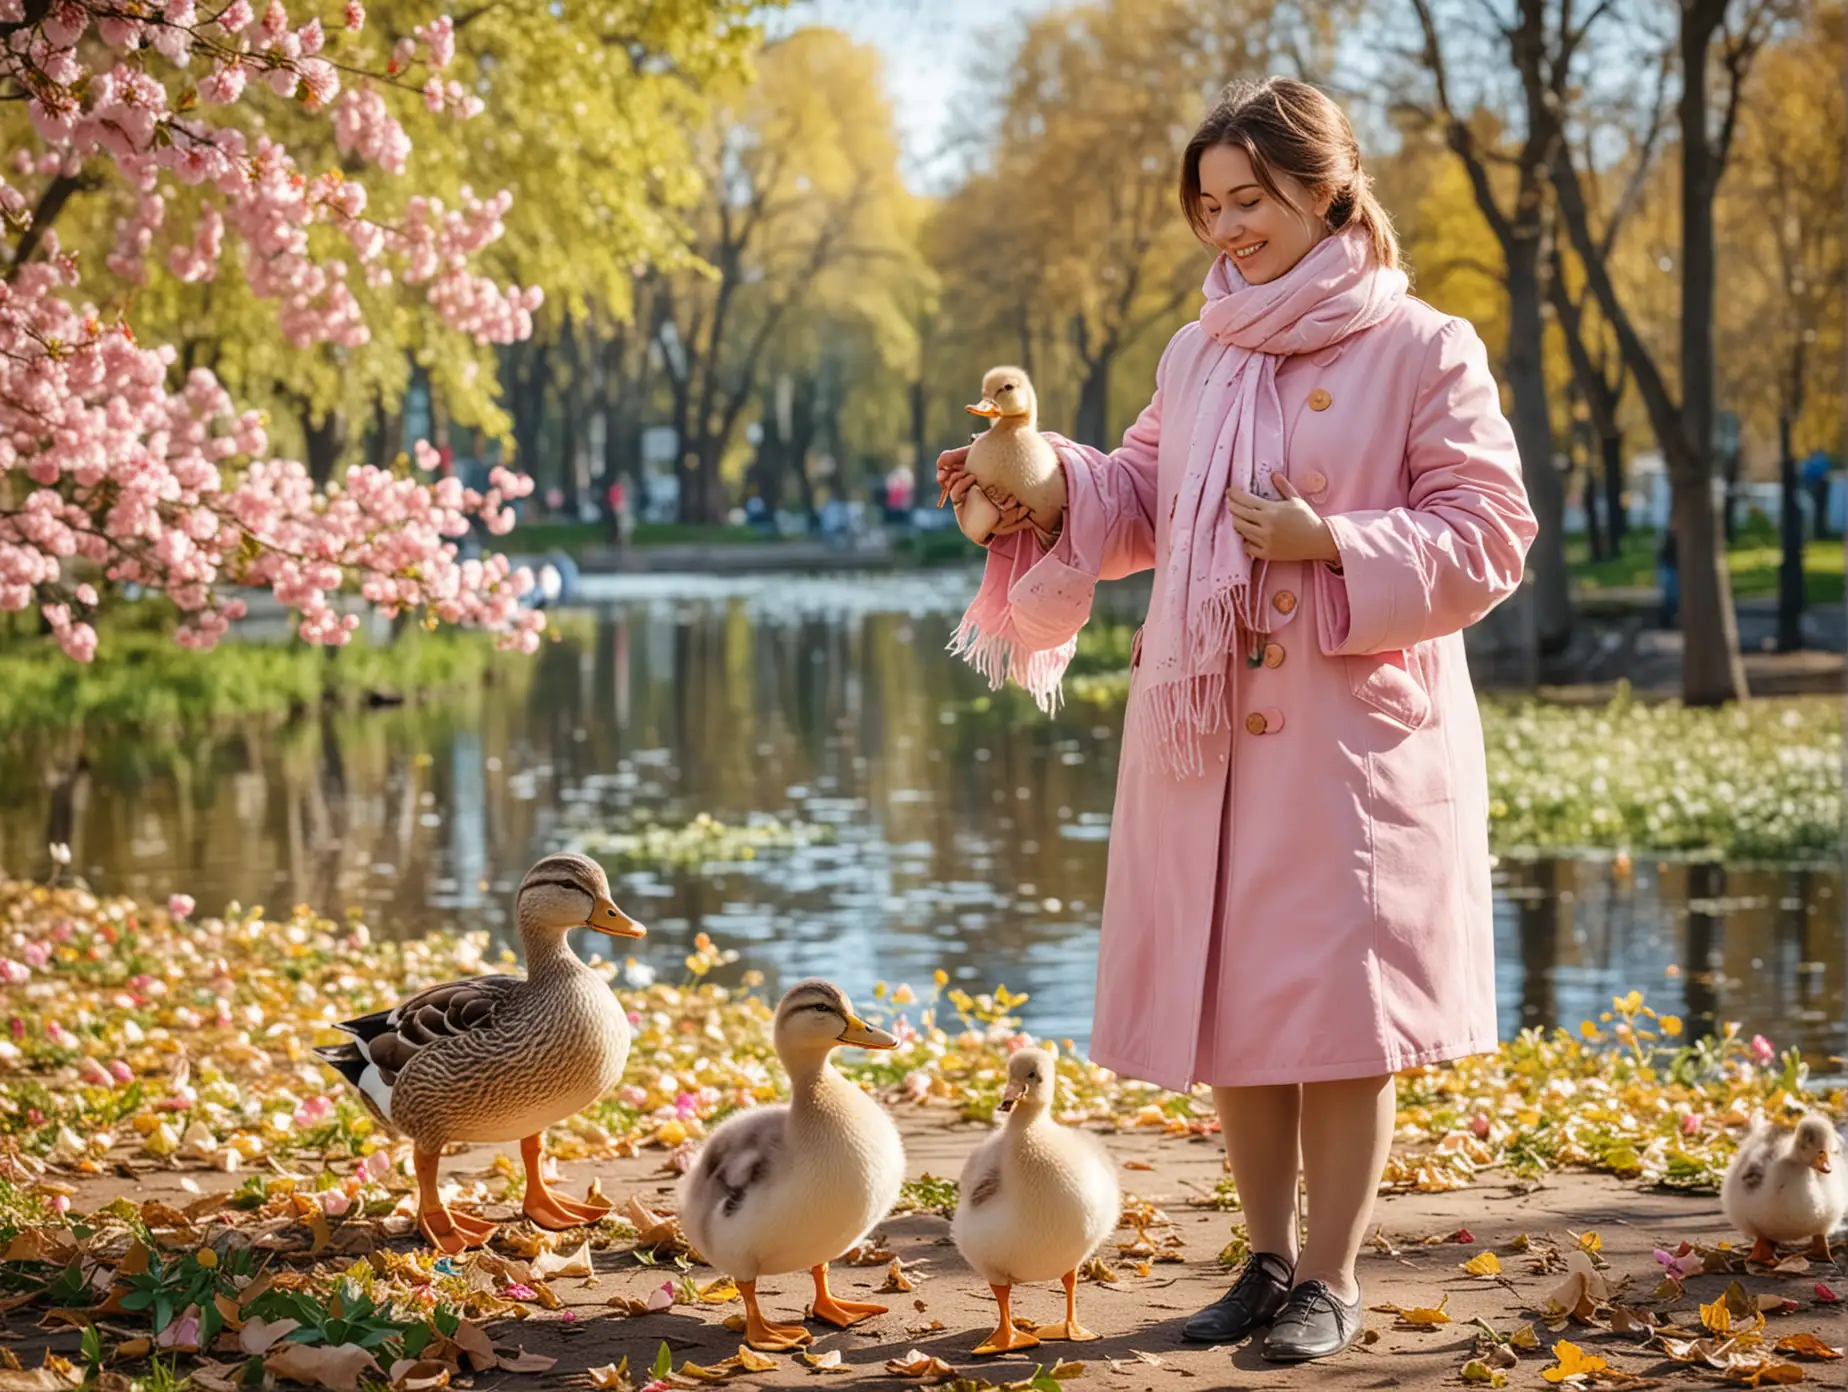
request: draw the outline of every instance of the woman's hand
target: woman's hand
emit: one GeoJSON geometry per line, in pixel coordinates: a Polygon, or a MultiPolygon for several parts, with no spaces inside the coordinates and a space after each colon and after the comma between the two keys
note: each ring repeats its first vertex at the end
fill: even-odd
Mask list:
{"type": "Polygon", "coordinates": [[[963,470],[969,450],[968,446],[942,452],[937,462],[936,473],[940,488],[939,508],[947,501],[953,506],[960,504],[962,497],[974,483],[974,479],[963,470]]]}
{"type": "Polygon", "coordinates": [[[1341,558],[1331,530],[1284,474],[1273,474],[1272,479],[1284,499],[1272,503],[1233,486],[1226,494],[1233,525],[1255,558],[1272,561],[1320,561],[1334,564],[1341,558]]]}

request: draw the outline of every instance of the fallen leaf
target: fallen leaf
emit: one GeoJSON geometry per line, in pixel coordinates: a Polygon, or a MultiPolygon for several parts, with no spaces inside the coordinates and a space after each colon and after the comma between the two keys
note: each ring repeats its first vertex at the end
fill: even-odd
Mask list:
{"type": "Polygon", "coordinates": [[[779,1365],[777,1360],[746,1345],[741,1344],[734,1359],[727,1362],[735,1362],[742,1370],[760,1373],[774,1371],[779,1365]]]}
{"type": "Polygon", "coordinates": [[[1805,1376],[1801,1367],[1792,1363],[1766,1360],[1752,1365],[1742,1365],[1731,1370],[1733,1378],[1749,1387],[1756,1387],[1766,1383],[1781,1384],[1792,1384],[1802,1382],[1805,1376]]]}
{"type": "Polygon", "coordinates": [[[1510,1335],[1508,1341],[1511,1347],[1524,1351],[1534,1351],[1540,1347],[1539,1338],[1531,1324],[1525,1324],[1510,1335]]]}
{"type": "Polygon", "coordinates": [[[1138,1160],[1132,1160],[1124,1162],[1123,1168],[1127,1170],[1138,1171],[1152,1171],[1155,1167],[1150,1163],[1138,1160]]]}
{"type": "Polygon", "coordinates": [[[636,1246],[644,1250],[675,1246],[681,1243],[682,1235],[677,1216],[654,1213],[632,1195],[620,1214],[636,1231],[636,1246]]]}
{"type": "Polygon", "coordinates": [[[329,1388],[336,1392],[359,1392],[361,1374],[382,1372],[372,1354],[358,1345],[314,1346],[299,1344],[285,1344],[270,1353],[264,1360],[264,1370],[280,1378],[329,1388]]]}
{"type": "Polygon", "coordinates": [[[1712,1301],[1699,1307],[1700,1319],[1703,1326],[1716,1335],[1724,1336],[1730,1333],[1732,1328],[1732,1314],[1724,1294],[1712,1301]]]}
{"type": "Polygon", "coordinates": [[[1487,1277],[1498,1276],[1501,1272],[1501,1265],[1495,1253],[1491,1251],[1486,1251],[1461,1264],[1461,1269],[1472,1276],[1487,1277]]]}
{"type": "Polygon", "coordinates": [[[839,1350],[830,1350],[817,1354],[804,1351],[797,1355],[798,1360],[820,1373],[849,1373],[852,1369],[842,1363],[842,1356],[839,1350]]]}
{"type": "Polygon", "coordinates": [[[595,1274],[588,1239],[575,1252],[565,1255],[550,1251],[541,1252],[532,1262],[533,1275],[541,1278],[560,1277],[589,1277],[595,1274]]]}
{"type": "Polygon", "coordinates": [[[457,1330],[449,1337],[468,1358],[477,1372],[490,1371],[500,1362],[489,1337],[481,1328],[465,1318],[459,1322],[457,1330]]]}
{"type": "Polygon", "coordinates": [[[1057,1361],[1050,1371],[1050,1376],[1059,1381],[1065,1381],[1082,1377],[1086,1370],[1086,1365],[1080,1361],[1057,1361]]]}
{"type": "Polygon", "coordinates": [[[1610,1311],[1611,1329],[1618,1334],[1653,1334],[1656,1324],[1655,1312],[1636,1309],[1621,1305],[1614,1305],[1610,1311]]]}
{"type": "Polygon", "coordinates": [[[735,1282],[729,1277],[721,1277],[704,1285],[694,1287],[698,1302],[709,1304],[724,1304],[738,1301],[742,1296],[735,1282]]]}
{"type": "Polygon", "coordinates": [[[628,1371],[628,1360],[626,1356],[619,1363],[590,1368],[585,1371],[592,1385],[599,1392],[633,1392],[633,1384],[628,1371]]]}
{"type": "Polygon", "coordinates": [[[1507,1386],[1507,1376],[1504,1371],[1491,1367],[1481,1358],[1470,1360],[1464,1364],[1461,1370],[1461,1378],[1468,1383],[1485,1383],[1494,1389],[1507,1386]]]}
{"type": "Polygon", "coordinates": [[[287,1318],[273,1321],[252,1317],[238,1333],[238,1346],[244,1353],[256,1356],[263,1355],[293,1331],[301,1327],[301,1321],[287,1318]]]}
{"type": "Polygon", "coordinates": [[[924,1353],[913,1348],[901,1358],[889,1360],[885,1365],[886,1371],[898,1377],[917,1380],[927,1384],[938,1382],[956,1375],[954,1367],[941,1359],[924,1353]]]}
{"type": "Polygon", "coordinates": [[[58,1392],[79,1387],[82,1382],[82,1375],[70,1362],[48,1351],[41,1367],[28,1370],[17,1368],[0,1370],[0,1392],[58,1392]]]}
{"type": "Polygon", "coordinates": [[[1774,1346],[1776,1352],[1823,1360],[1837,1360],[1844,1357],[1843,1350],[1828,1345],[1812,1332],[1802,1332],[1780,1338],[1774,1346]]]}
{"type": "Polygon", "coordinates": [[[436,1392],[451,1385],[452,1367],[448,1364],[434,1360],[401,1359],[394,1363],[389,1371],[392,1392],[436,1392]]]}
{"type": "Polygon", "coordinates": [[[880,1289],[880,1293],[909,1292],[915,1288],[914,1283],[904,1271],[900,1260],[894,1257],[888,1268],[886,1280],[880,1289]]]}
{"type": "Polygon", "coordinates": [[[519,1348],[510,1355],[503,1350],[495,1350],[499,1368],[508,1372],[521,1373],[539,1373],[549,1371],[557,1362],[557,1358],[538,1354],[530,1354],[519,1348]]]}
{"type": "Polygon", "coordinates": [[[1815,1293],[1819,1301],[1832,1304],[1839,1303],[1843,1299],[1826,1284],[1820,1281],[1815,1284],[1815,1293]]]}
{"type": "Polygon", "coordinates": [[[1554,1384],[1583,1381],[1609,1371],[1609,1365],[1603,1358],[1586,1354],[1578,1345],[1561,1339],[1553,1345],[1552,1352],[1557,1362],[1552,1366],[1542,1370],[1542,1378],[1554,1384]]]}
{"type": "Polygon", "coordinates": [[[1390,1304],[1371,1307],[1375,1312],[1392,1314],[1404,1325],[1413,1327],[1430,1328],[1453,1322],[1445,1309],[1448,1299],[1447,1295],[1434,1307],[1406,1307],[1390,1304]]]}

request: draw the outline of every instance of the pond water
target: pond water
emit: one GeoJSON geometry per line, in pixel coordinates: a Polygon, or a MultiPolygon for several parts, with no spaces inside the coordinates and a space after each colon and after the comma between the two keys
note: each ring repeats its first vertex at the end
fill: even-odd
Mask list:
{"type": "MultiPolygon", "coordinates": [[[[942,651],[971,578],[943,573],[859,578],[642,579],[607,583],[611,601],[571,624],[573,635],[486,688],[426,705],[320,715],[279,729],[230,732],[172,747],[124,743],[89,750],[87,771],[73,777],[44,750],[1,756],[0,865],[42,874],[49,840],[69,841],[76,866],[98,889],[157,897],[183,890],[211,910],[227,902],[361,911],[377,935],[484,928],[511,944],[511,893],[531,860],[590,835],[707,813],[732,822],[765,813],[828,826],[832,840],[703,873],[655,866],[620,876],[616,897],[652,930],[639,956],[672,980],[698,932],[741,954],[730,975],[757,968],[774,991],[806,974],[826,974],[861,996],[878,980],[926,986],[936,967],[973,992],[1000,983],[1032,995],[1023,1015],[1035,1033],[1085,1042],[1118,742],[1117,718],[1078,706],[1048,721],[1022,699],[989,699],[982,681],[942,651]]],[[[1777,870],[1584,860],[1501,864],[1495,874],[1501,1029],[1577,1024],[1632,987],[1702,1031],[1724,1020],[1803,1050],[1821,1073],[1840,1073],[1848,1039],[1842,876],[1838,869],[1777,870]]]]}

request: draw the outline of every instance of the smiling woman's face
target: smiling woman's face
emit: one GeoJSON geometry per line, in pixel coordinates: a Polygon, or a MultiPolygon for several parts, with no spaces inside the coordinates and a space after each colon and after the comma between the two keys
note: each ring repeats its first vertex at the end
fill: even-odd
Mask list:
{"type": "Polygon", "coordinates": [[[1330,199],[1314,200],[1300,183],[1286,175],[1277,175],[1274,181],[1290,201],[1285,202],[1268,193],[1258,181],[1247,153],[1236,145],[1220,144],[1202,151],[1199,163],[1201,206],[1211,243],[1230,257],[1245,280],[1252,284],[1265,284],[1287,273],[1316,245],[1329,235],[1325,221],[1330,199]]]}

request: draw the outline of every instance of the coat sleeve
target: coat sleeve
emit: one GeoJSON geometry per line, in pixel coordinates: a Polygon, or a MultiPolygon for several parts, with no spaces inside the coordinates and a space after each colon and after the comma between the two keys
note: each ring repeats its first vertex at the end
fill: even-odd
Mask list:
{"type": "Polygon", "coordinates": [[[1163,398],[1159,382],[1154,397],[1126,432],[1118,449],[1109,454],[1046,431],[1065,472],[1067,503],[1060,536],[1048,549],[1028,530],[993,541],[986,564],[991,572],[998,568],[1008,577],[1006,594],[1017,634],[1031,647],[1053,649],[1073,639],[1088,619],[1097,582],[1125,576],[1154,566],[1158,452],[1163,398]]]}
{"type": "Polygon", "coordinates": [[[1315,566],[1320,647],[1328,655],[1364,655],[1405,649],[1471,626],[1518,588],[1537,525],[1524,489],[1519,455],[1482,342],[1467,321],[1451,320],[1432,343],[1421,372],[1408,443],[1409,500],[1407,506],[1327,516],[1340,556],[1339,568],[1315,566]]]}

